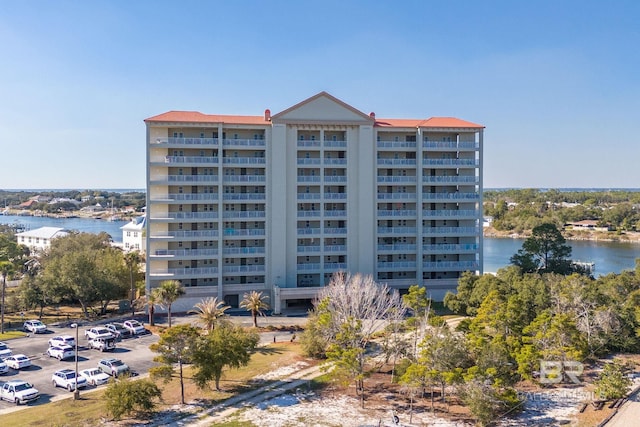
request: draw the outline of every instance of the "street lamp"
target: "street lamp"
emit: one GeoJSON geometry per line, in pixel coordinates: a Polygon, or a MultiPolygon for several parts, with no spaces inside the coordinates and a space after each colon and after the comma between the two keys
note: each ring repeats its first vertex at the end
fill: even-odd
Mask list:
{"type": "Polygon", "coordinates": [[[73,323],[70,327],[75,328],[76,332],[75,347],[75,381],[74,396],[74,400],[79,400],[80,396],[80,394],[78,384],[78,344],[79,336],[78,332],[79,326],[77,323],[73,323]]]}

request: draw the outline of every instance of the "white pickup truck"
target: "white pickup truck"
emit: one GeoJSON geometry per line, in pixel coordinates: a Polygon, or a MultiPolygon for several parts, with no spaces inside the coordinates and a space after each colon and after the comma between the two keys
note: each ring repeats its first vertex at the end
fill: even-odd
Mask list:
{"type": "Polygon", "coordinates": [[[18,380],[14,380],[3,383],[0,389],[0,399],[18,404],[26,403],[38,399],[40,395],[39,391],[26,381],[18,380]]]}

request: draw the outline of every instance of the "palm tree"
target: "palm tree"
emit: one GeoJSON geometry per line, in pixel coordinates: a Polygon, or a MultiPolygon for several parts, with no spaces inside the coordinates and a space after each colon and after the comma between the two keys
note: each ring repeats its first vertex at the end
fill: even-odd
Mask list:
{"type": "Polygon", "coordinates": [[[0,333],[4,333],[4,325],[5,303],[6,277],[13,272],[13,264],[8,261],[0,261],[0,274],[2,277],[1,305],[0,310],[1,310],[0,323],[0,333]]]}
{"type": "Polygon", "coordinates": [[[159,303],[158,296],[152,291],[145,295],[145,298],[148,311],[149,319],[149,325],[151,326],[155,326],[154,319],[155,309],[155,305],[159,303]]]}
{"type": "Polygon", "coordinates": [[[135,316],[135,308],[134,304],[135,294],[135,278],[139,270],[140,254],[136,251],[125,253],[124,257],[125,263],[129,270],[130,276],[130,305],[132,312],[132,316],[135,316]]]}
{"type": "Polygon", "coordinates": [[[231,307],[223,304],[225,303],[223,301],[219,301],[217,297],[210,297],[203,300],[195,305],[193,310],[189,312],[198,314],[199,320],[205,327],[208,332],[213,331],[218,320],[219,319],[225,316],[225,311],[231,307]]]}
{"type": "Polygon", "coordinates": [[[177,280],[168,280],[160,283],[159,287],[152,290],[156,295],[157,304],[164,308],[166,308],[168,313],[168,325],[170,328],[172,324],[171,319],[171,308],[173,303],[185,294],[184,286],[177,280]]]}
{"type": "Polygon", "coordinates": [[[261,292],[256,291],[252,291],[249,293],[244,293],[243,298],[239,306],[244,308],[251,313],[253,319],[254,327],[258,328],[257,321],[257,316],[259,315],[264,316],[264,310],[269,309],[269,304],[265,301],[269,298],[261,292]]]}

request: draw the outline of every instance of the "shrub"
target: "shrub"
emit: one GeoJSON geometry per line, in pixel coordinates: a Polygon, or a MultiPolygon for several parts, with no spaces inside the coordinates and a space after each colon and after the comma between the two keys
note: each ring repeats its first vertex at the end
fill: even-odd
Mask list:
{"type": "Polygon", "coordinates": [[[106,406],[107,412],[116,420],[120,419],[123,415],[144,414],[150,414],[155,408],[156,404],[156,400],[161,400],[161,391],[155,383],[147,379],[133,381],[129,378],[124,378],[118,381],[111,381],[105,392],[106,406]]]}

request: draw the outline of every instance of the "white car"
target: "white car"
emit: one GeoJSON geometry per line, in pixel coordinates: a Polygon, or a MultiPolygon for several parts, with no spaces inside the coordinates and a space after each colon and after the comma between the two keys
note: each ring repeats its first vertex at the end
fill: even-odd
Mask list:
{"type": "Polygon", "coordinates": [[[123,321],[123,326],[129,330],[130,332],[131,330],[132,335],[137,335],[141,334],[145,332],[145,329],[143,324],[136,320],[128,320],[124,322],[123,321]]]}
{"type": "Polygon", "coordinates": [[[87,380],[87,382],[91,385],[97,386],[105,384],[110,380],[110,376],[103,372],[99,369],[95,368],[91,368],[80,371],[79,375],[87,380]]]}
{"type": "Polygon", "coordinates": [[[0,389],[0,399],[19,404],[38,399],[40,392],[27,382],[19,380],[12,380],[4,383],[0,389]]]}
{"type": "Polygon", "coordinates": [[[5,359],[5,363],[12,369],[17,370],[31,366],[31,361],[26,355],[22,354],[18,354],[10,356],[5,359]]]}
{"type": "Polygon", "coordinates": [[[0,374],[6,374],[9,372],[9,368],[7,364],[2,360],[0,358],[0,374]]]}
{"type": "Polygon", "coordinates": [[[28,320],[24,322],[23,326],[25,330],[36,334],[40,333],[44,333],[47,331],[47,327],[44,323],[39,320],[28,320]]]}
{"type": "Polygon", "coordinates": [[[74,358],[75,356],[75,348],[68,345],[57,345],[49,348],[48,347],[47,354],[50,357],[54,357],[61,361],[65,359],[74,358]]]}
{"type": "Polygon", "coordinates": [[[108,329],[104,327],[95,327],[85,331],[85,337],[90,340],[97,338],[114,338],[114,336],[112,332],[108,329]]]}
{"type": "Polygon", "coordinates": [[[76,381],[76,375],[74,370],[68,369],[63,369],[55,372],[52,376],[52,383],[54,387],[61,387],[65,388],[69,391],[74,391],[76,388],[76,382],[78,388],[85,388],[88,384],[86,378],[79,376],[76,381]]]}
{"type": "Polygon", "coordinates": [[[12,351],[9,348],[4,342],[0,342],[0,360],[2,360],[6,358],[7,357],[12,355],[12,351]]]}
{"type": "Polygon", "coordinates": [[[76,345],[75,339],[73,336],[67,335],[63,335],[61,336],[57,336],[52,338],[48,340],[49,347],[52,347],[61,345],[65,345],[73,347],[77,346],[76,345]]]}

